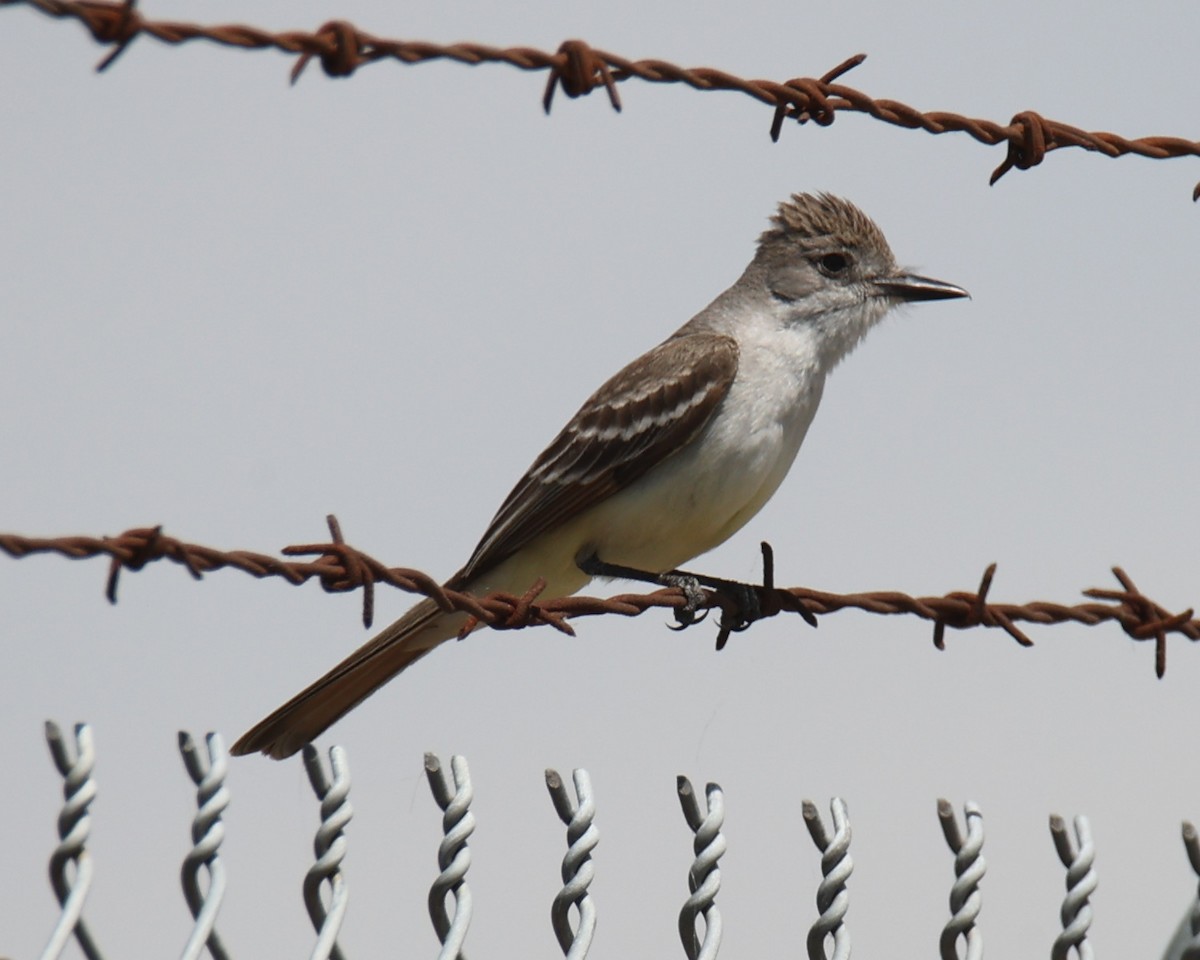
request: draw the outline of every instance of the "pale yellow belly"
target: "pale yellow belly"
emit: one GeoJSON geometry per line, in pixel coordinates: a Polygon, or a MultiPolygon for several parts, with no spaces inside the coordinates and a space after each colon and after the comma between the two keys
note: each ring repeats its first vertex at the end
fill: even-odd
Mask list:
{"type": "Polygon", "coordinates": [[[591,579],[578,568],[577,559],[592,553],[602,561],[657,573],[677,568],[728,539],[757,513],[778,487],[794,459],[807,425],[806,421],[789,435],[786,424],[771,424],[754,437],[710,435],[672,457],[633,484],[554,531],[549,532],[470,584],[472,592],[498,590],[522,594],[539,576],[547,581],[543,599],[576,593],[591,579]]]}

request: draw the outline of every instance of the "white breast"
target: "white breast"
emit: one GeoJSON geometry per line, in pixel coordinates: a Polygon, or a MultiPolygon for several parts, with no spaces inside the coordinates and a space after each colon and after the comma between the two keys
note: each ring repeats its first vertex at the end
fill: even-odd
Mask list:
{"type": "Polygon", "coordinates": [[[687,447],[627,489],[588,513],[581,531],[594,541],[598,556],[610,562],[657,571],[672,569],[715,547],[741,528],[771,497],[791,467],[819,404],[824,381],[806,332],[774,329],[769,336],[740,338],[739,372],[726,398],[703,432],[687,447]]]}

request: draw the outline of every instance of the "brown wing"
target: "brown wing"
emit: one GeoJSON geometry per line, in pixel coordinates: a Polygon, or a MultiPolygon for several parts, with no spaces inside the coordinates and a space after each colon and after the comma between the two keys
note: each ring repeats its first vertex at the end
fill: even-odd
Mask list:
{"type": "Polygon", "coordinates": [[[528,470],[503,503],[466,566],[454,579],[459,582],[508,558],[543,533],[563,523],[635,481],[688,442],[703,428],[729,389],[737,370],[738,352],[736,341],[725,335],[703,332],[675,336],[636,359],[598,389],[528,470]]]}

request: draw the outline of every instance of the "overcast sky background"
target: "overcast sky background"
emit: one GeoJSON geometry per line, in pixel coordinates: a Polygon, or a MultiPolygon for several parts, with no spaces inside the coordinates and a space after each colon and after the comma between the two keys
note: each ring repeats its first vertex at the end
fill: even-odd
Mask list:
{"type": "MultiPolygon", "coordinates": [[[[739,275],[776,203],[795,190],[828,190],[851,198],[880,223],[901,262],[970,289],[973,300],[920,305],[891,316],[834,375],[797,465],[775,498],[739,536],[693,565],[724,577],[755,578],[760,539],[774,543],[779,583],[934,594],[974,587],[988,562],[1000,563],[992,599],[1076,601],[1121,563],[1149,595],[1173,610],[1200,603],[1196,362],[1200,161],[1115,160],[1070,149],[987,187],[1002,154],[959,134],[934,138],[845,113],[830,129],[788,126],[772,145],[769,109],[742,95],[626,82],[619,116],[602,93],[540,111],[545,76],[499,66],[377,64],[335,83],[316,65],[290,90],[285,56],[139,39],[105,76],[91,71],[103,52],[78,25],[10,7],[0,12],[0,255],[3,297],[0,529],[34,535],[107,534],[154,523],[186,541],[266,552],[321,539],[333,511],[351,543],[385,561],[446,576],[462,562],[511,485],[595,385],[689,318],[739,275]]],[[[725,957],[799,955],[814,908],[819,859],[800,823],[801,799],[846,798],[855,829],[849,922],[857,956],[934,956],[954,872],[934,815],[938,796],[982,804],[988,839],[982,927],[990,956],[1046,956],[1057,932],[1064,879],[1046,828],[1049,813],[1090,815],[1098,847],[1093,944],[1105,956],[1157,956],[1196,888],[1179,841],[1180,820],[1200,818],[1200,771],[1195,762],[1200,651],[1174,638],[1165,680],[1154,679],[1152,646],[1130,642],[1116,626],[1031,628],[1032,651],[996,631],[951,632],[939,654],[923,621],[842,612],[812,630],[792,616],[765,621],[714,654],[712,625],[672,634],[665,614],[580,621],[574,641],[547,630],[478,634],[423,661],[321,739],[348,748],[354,784],[347,871],[353,897],[341,941],[351,957],[436,955],[425,906],[441,821],[421,775],[423,751],[467,755],[476,787],[471,954],[498,957],[558,956],[547,916],[565,843],[542,782],[543,767],[589,769],[598,801],[596,956],[680,956],[676,928],[692,848],[673,791],[677,773],[726,789],[725,957]]],[[[94,724],[98,755],[89,923],[109,956],[174,956],[191,928],[177,880],[195,796],[175,751],[176,730],[220,730],[229,741],[364,640],[357,599],[221,571],[199,583],[167,563],[123,577],[118,607],[103,600],[104,562],[0,558],[0,763],[6,786],[0,829],[0,956],[37,956],[58,914],[45,874],[61,792],[41,736],[44,719],[94,724]]],[[[1025,108],[1088,129],[1195,137],[1200,9],[1194,2],[851,3],[584,3],[146,2],[147,17],[306,30],[340,17],[380,36],[554,48],[569,36],[618,53],[777,79],[819,75],[856,51],[871,55],[845,82],[875,96],[1002,121],[1025,108]]],[[[247,757],[231,763],[222,936],[237,957],[306,956],[313,941],[299,892],[319,817],[300,764],[247,757]]],[[[400,615],[409,598],[380,590],[377,623],[400,615]]]]}

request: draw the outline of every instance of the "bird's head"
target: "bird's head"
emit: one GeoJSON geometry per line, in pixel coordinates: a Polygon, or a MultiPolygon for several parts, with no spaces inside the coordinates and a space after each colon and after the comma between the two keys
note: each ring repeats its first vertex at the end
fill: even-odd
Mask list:
{"type": "Polygon", "coordinates": [[[955,285],[910,273],[899,267],[880,228],[858,208],[842,198],[821,194],[796,194],[780,204],[768,230],[761,235],[754,263],[789,324],[809,324],[828,343],[836,363],[891,307],[908,302],[966,297],[967,291],[955,285]]]}

